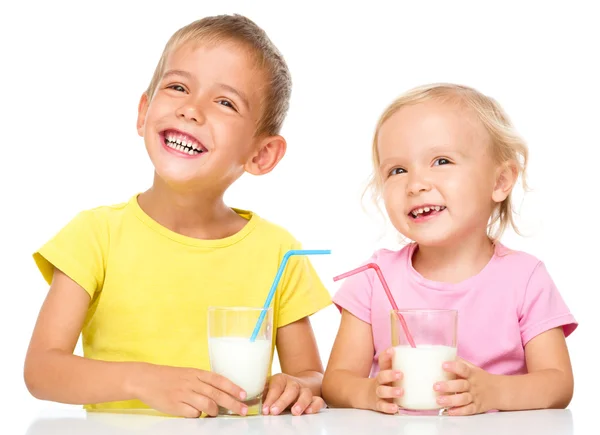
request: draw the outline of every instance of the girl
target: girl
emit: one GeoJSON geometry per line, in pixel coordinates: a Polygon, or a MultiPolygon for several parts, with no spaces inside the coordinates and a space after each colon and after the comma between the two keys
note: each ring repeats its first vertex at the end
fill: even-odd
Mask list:
{"type": "MultiPolygon", "coordinates": [[[[382,198],[393,226],[412,242],[399,251],[378,250],[368,261],[379,265],[401,309],[458,309],[458,359],[444,364],[443,369],[455,375],[456,379],[430,386],[439,394],[438,403],[452,415],[478,414],[492,410],[517,410],[567,407],[573,394],[573,376],[565,339],[577,325],[542,262],[527,253],[510,250],[498,241],[508,225],[514,227],[511,191],[520,176],[524,185],[528,150],[501,107],[492,99],[471,88],[449,84],[436,84],[411,90],[388,107],[379,120],[373,142],[374,172],[371,185],[377,199],[382,198]]],[[[368,271],[348,278],[334,297],[334,302],[342,312],[341,323],[323,382],[323,396],[330,406],[370,409],[395,414],[399,408],[392,400],[403,395],[402,389],[390,385],[403,375],[391,369],[389,303],[375,273],[368,271]]]]}

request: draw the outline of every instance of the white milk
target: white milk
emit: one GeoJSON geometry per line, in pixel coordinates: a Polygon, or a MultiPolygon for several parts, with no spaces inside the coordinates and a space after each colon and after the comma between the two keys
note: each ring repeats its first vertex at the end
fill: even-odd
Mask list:
{"type": "Polygon", "coordinates": [[[247,400],[256,397],[263,392],[270,366],[271,344],[269,340],[257,339],[252,343],[248,337],[221,337],[217,338],[209,338],[209,353],[211,370],[225,377],[243,389],[247,394],[247,400]]]}
{"type": "Polygon", "coordinates": [[[404,395],[396,400],[396,404],[403,408],[410,410],[430,410],[442,408],[436,401],[438,395],[433,388],[435,383],[454,379],[454,375],[443,370],[442,366],[444,362],[456,359],[456,348],[438,345],[417,345],[416,349],[407,345],[393,347],[395,352],[392,361],[392,369],[401,371],[404,377],[394,385],[401,386],[404,390],[404,395]]]}

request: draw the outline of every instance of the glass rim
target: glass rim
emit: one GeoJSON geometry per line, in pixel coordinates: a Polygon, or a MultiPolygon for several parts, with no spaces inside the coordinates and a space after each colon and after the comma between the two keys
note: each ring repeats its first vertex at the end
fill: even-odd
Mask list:
{"type": "Polygon", "coordinates": [[[273,310],[273,307],[263,308],[265,307],[255,307],[233,306],[209,306],[207,311],[250,311],[254,312],[263,311],[268,311],[273,310]]]}

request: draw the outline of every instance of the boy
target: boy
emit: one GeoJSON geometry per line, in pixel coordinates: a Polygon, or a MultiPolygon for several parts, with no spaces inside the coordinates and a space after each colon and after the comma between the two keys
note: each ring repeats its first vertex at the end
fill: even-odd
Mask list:
{"type": "MultiPolygon", "coordinates": [[[[122,204],[83,211],[33,256],[50,288],[35,327],[26,359],[25,378],[28,389],[37,398],[75,404],[85,404],[87,409],[152,408],[173,415],[196,417],[203,413],[216,416],[218,406],[246,415],[245,392],[225,378],[209,371],[206,324],[206,311],[210,305],[261,306],[284,253],[300,245],[288,232],[251,212],[227,207],[223,200],[224,193],[245,171],[258,176],[270,172],[285,154],[286,142],[279,133],[289,105],[291,79],[284,59],[262,29],[244,16],[213,16],[192,23],[176,32],[167,44],[149,86],[139,102],[137,128],[156,171],[152,187],[122,204]],[[83,337],[84,358],[72,355],[80,332],[83,337]]],[[[262,412],[277,415],[290,406],[294,415],[316,412],[325,405],[319,395],[323,370],[308,316],[330,304],[330,297],[306,257],[291,257],[274,301],[274,338],[284,373],[271,377],[262,412]]]]}

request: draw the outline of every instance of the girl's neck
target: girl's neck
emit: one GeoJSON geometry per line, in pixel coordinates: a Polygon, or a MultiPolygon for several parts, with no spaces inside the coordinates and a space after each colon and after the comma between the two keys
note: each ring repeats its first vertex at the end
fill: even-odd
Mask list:
{"type": "Polygon", "coordinates": [[[494,253],[495,247],[487,235],[474,234],[463,239],[458,243],[448,246],[418,246],[412,259],[413,268],[425,278],[436,282],[458,283],[478,274],[488,264],[494,253]]]}
{"type": "Polygon", "coordinates": [[[158,223],[172,231],[190,237],[208,240],[225,238],[239,232],[247,222],[233,210],[225,205],[223,198],[223,192],[215,193],[206,191],[201,193],[189,191],[176,190],[165,183],[156,176],[152,187],[138,196],[138,202],[143,211],[158,223]]]}

